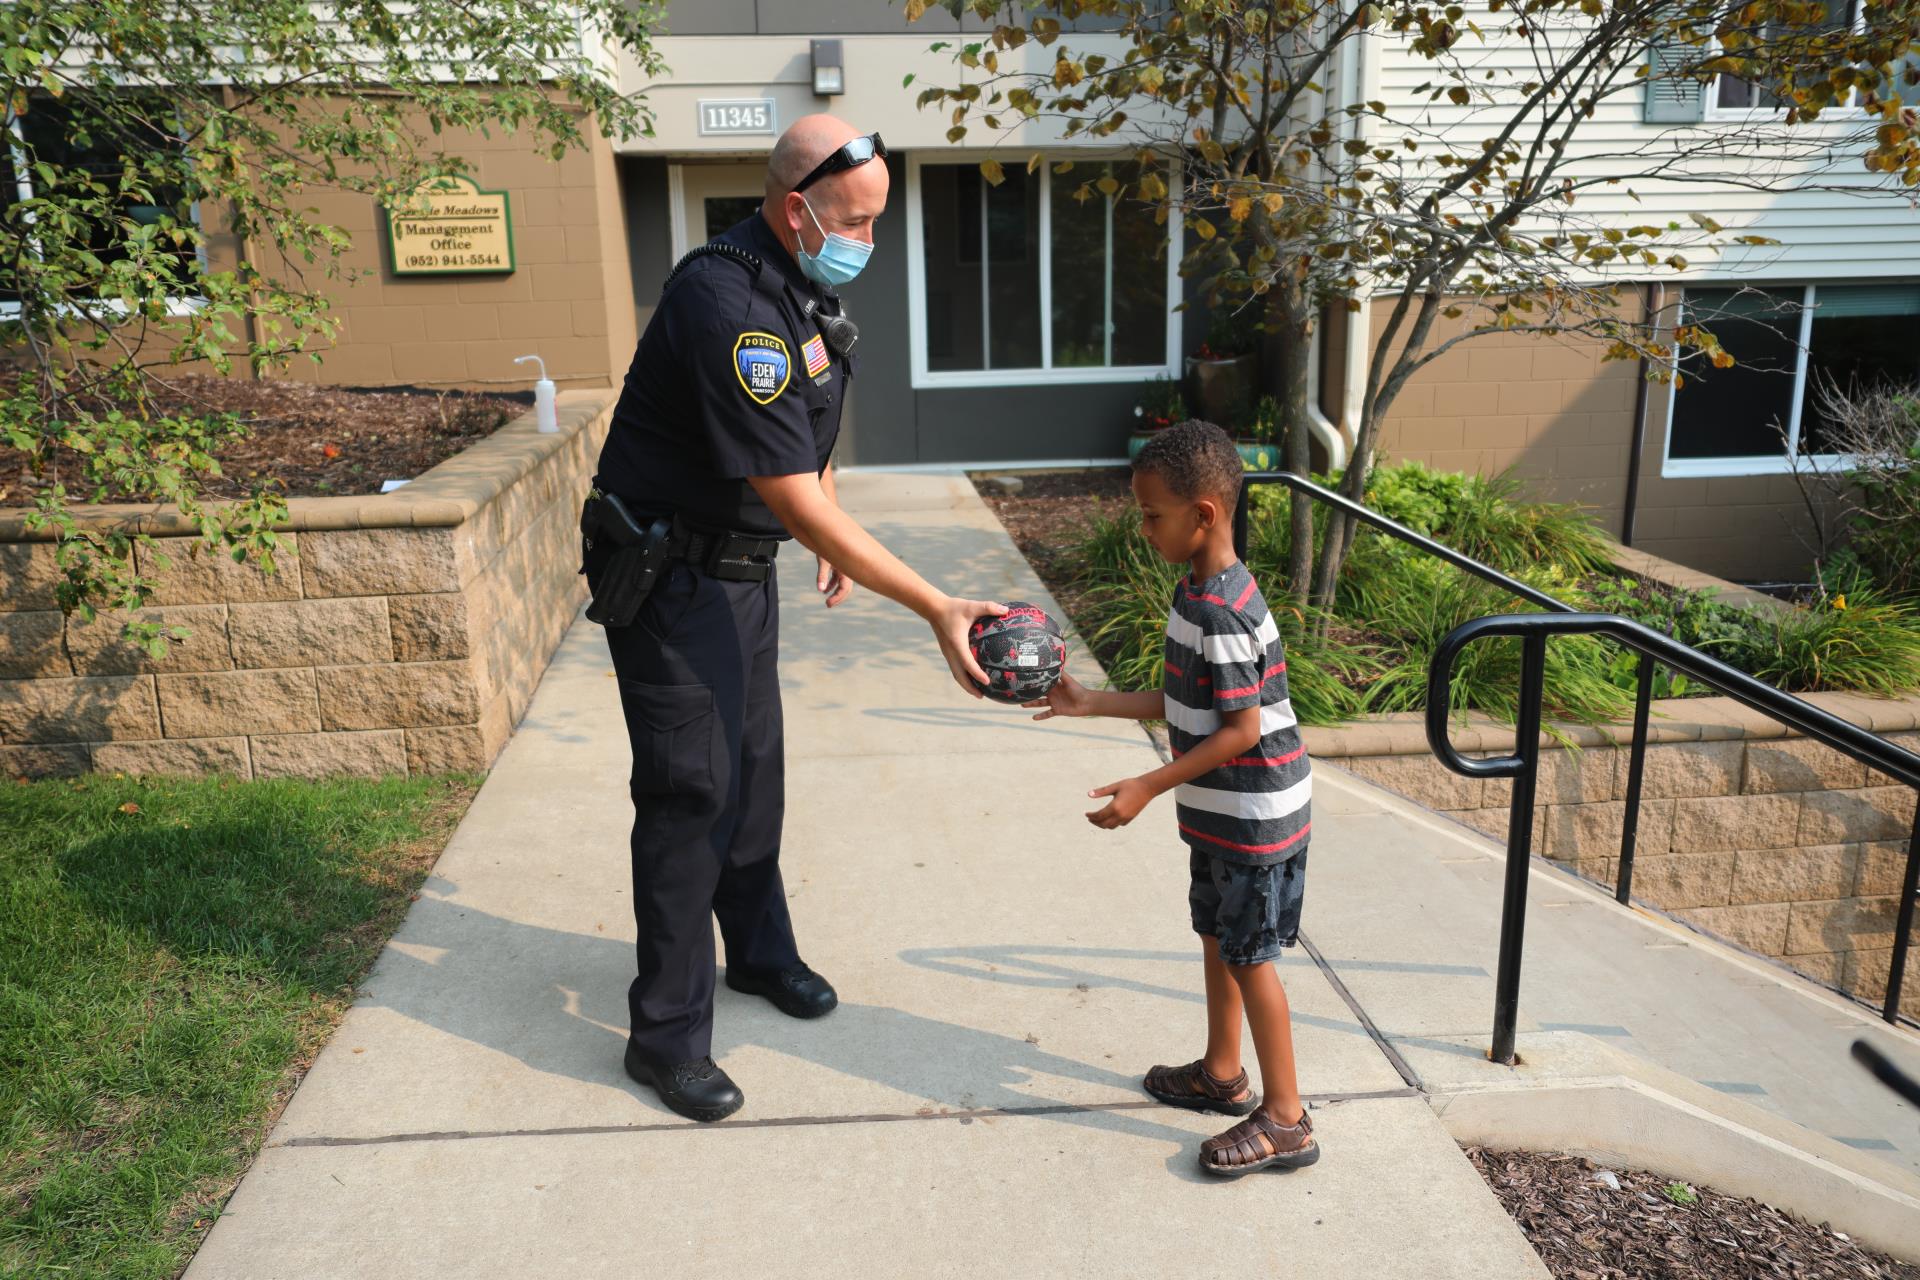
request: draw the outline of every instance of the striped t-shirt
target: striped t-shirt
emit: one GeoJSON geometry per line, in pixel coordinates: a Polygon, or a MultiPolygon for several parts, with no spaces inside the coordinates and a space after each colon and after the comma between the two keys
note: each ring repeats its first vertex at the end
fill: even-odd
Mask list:
{"type": "Polygon", "coordinates": [[[1164,693],[1170,740],[1176,758],[1191,750],[1220,727],[1222,713],[1259,705],[1261,734],[1258,747],[1175,789],[1177,820],[1186,843],[1228,861],[1257,864],[1286,859],[1306,848],[1310,822],[1310,767],[1288,696],[1283,650],[1275,623],[1247,567],[1238,562],[1198,585],[1186,576],[1176,585],[1166,630],[1164,693]]]}

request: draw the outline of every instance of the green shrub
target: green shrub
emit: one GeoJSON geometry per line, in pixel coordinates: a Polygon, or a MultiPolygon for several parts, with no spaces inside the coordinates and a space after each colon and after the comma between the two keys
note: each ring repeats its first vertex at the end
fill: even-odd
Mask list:
{"type": "MultiPolygon", "coordinates": [[[[1121,514],[1097,513],[1079,551],[1083,580],[1091,585],[1083,613],[1088,641],[1101,656],[1115,688],[1152,689],[1162,686],[1165,625],[1174,587],[1185,567],[1165,562],[1141,534],[1137,514],[1128,510],[1121,514]]],[[[1287,653],[1289,691],[1297,718],[1308,724],[1337,723],[1365,711],[1365,699],[1358,689],[1383,671],[1375,646],[1338,633],[1327,642],[1314,638],[1304,616],[1270,595],[1269,601],[1287,653]]],[[[1279,553],[1285,555],[1284,522],[1255,519],[1250,538],[1249,567],[1258,579],[1267,584],[1284,580],[1279,563],[1272,559],[1274,525],[1281,525],[1279,553]]]]}
{"type": "MultiPolygon", "coordinates": [[[[1890,696],[1920,685],[1920,617],[1910,607],[1880,600],[1867,588],[1831,595],[1826,602],[1804,607],[1759,607],[1736,609],[1717,603],[1708,592],[1676,591],[1637,579],[1609,578],[1590,581],[1568,601],[1595,611],[1623,614],[1787,691],[1860,691],[1890,696]]],[[[1673,697],[1713,691],[1661,667],[1656,674],[1655,697],[1673,697]]],[[[1621,651],[1616,661],[1615,680],[1624,689],[1636,687],[1638,655],[1621,651]]]]}
{"type": "Polygon", "coordinates": [[[1725,662],[1778,687],[1793,691],[1852,691],[1891,696],[1920,686],[1920,619],[1909,607],[1868,598],[1839,596],[1831,604],[1786,609],[1752,608],[1737,612],[1736,623],[1719,636],[1703,639],[1703,647],[1725,662]]]}
{"type": "MultiPolygon", "coordinates": [[[[1920,686],[1920,613],[1901,603],[1851,591],[1816,608],[1741,611],[1719,604],[1709,593],[1681,591],[1610,572],[1610,542],[1573,506],[1520,502],[1517,480],[1455,475],[1411,463],[1377,470],[1367,494],[1373,508],[1579,609],[1621,614],[1790,691],[1851,690],[1889,695],[1920,686]]],[[[1326,626],[1309,626],[1281,592],[1290,545],[1290,493],[1268,485],[1251,493],[1247,563],[1267,591],[1288,650],[1290,693],[1303,723],[1334,723],[1361,713],[1417,710],[1425,705],[1428,664],[1440,640],[1460,623],[1490,614],[1533,612],[1537,606],[1377,531],[1363,531],[1348,558],[1326,626]]],[[[1119,688],[1158,687],[1166,611],[1181,566],[1164,564],[1139,532],[1136,513],[1099,516],[1077,553],[1090,594],[1085,628],[1119,688]]],[[[1543,711],[1546,718],[1594,724],[1621,718],[1631,710],[1640,655],[1599,637],[1557,636],[1548,645],[1543,711]]],[[[1522,645],[1516,638],[1478,642],[1462,653],[1449,697],[1453,710],[1476,709],[1510,722],[1516,709],[1522,645]]],[[[1655,697],[1676,697],[1712,691],[1662,666],[1656,668],[1655,697]]],[[[1315,503],[1315,540],[1324,536],[1331,512],[1315,503]]]]}
{"type": "MultiPolygon", "coordinates": [[[[1726,638],[1741,626],[1737,613],[1716,602],[1710,592],[1670,588],[1650,580],[1601,574],[1584,582],[1579,589],[1563,597],[1570,603],[1589,611],[1620,614],[1695,648],[1726,638]]],[[[1656,664],[1652,697],[1671,698],[1712,694],[1712,690],[1661,664],[1656,664]]],[[[1613,683],[1623,690],[1637,691],[1640,654],[1616,646],[1608,672],[1613,683]]]]}
{"type": "Polygon", "coordinates": [[[1376,468],[1367,487],[1367,504],[1385,516],[1429,536],[1437,536],[1451,524],[1454,514],[1464,502],[1471,478],[1464,474],[1430,469],[1418,462],[1409,462],[1397,466],[1376,468]]]}
{"type": "Polygon", "coordinates": [[[1248,441],[1258,444],[1277,445],[1280,437],[1281,407],[1272,395],[1262,395],[1255,406],[1243,434],[1248,441]]]}
{"type": "Polygon", "coordinates": [[[1609,542],[1590,518],[1573,505],[1525,501],[1521,496],[1522,482],[1510,472],[1491,477],[1435,471],[1415,461],[1375,470],[1366,489],[1367,506],[1489,566],[1510,574],[1530,565],[1555,564],[1576,573],[1602,569],[1610,563],[1609,542]]]}
{"type": "Polygon", "coordinates": [[[1831,421],[1833,450],[1852,458],[1844,477],[1852,492],[1846,544],[1820,572],[1827,592],[1855,594],[1866,583],[1893,600],[1920,600],[1920,386],[1839,387],[1829,382],[1819,391],[1821,413],[1831,421]]]}
{"type": "MultiPolygon", "coordinates": [[[[1462,623],[1487,615],[1539,612],[1538,606],[1397,541],[1360,561],[1359,570],[1342,583],[1339,616],[1361,620],[1394,650],[1382,676],[1365,690],[1368,709],[1376,712],[1413,711],[1426,706],[1428,668],[1441,639],[1462,623]]],[[[1547,717],[1592,723],[1617,717],[1630,703],[1609,673],[1617,647],[1595,637],[1561,635],[1549,642],[1542,712],[1547,717]]],[[[1479,641],[1463,650],[1455,667],[1449,705],[1456,710],[1476,709],[1510,722],[1517,709],[1522,646],[1516,637],[1479,641]]],[[[1560,574],[1549,568],[1516,574],[1528,585],[1558,596],[1566,589],[1560,574]]]]}

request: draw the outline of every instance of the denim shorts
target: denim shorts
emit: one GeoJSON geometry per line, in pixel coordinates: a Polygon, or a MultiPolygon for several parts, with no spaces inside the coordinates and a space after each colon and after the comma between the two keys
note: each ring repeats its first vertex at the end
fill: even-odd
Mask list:
{"type": "Polygon", "coordinates": [[[1191,851],[1189,904],[1194,932],[1217,938],[1222,959],[1230,965],[1252,965],[1271,961],[1298,941],[1303,901],[1307,851],[1303,849],[1286,860],[1259,866],[1229,862],[1197,849],[1191,851]]]}

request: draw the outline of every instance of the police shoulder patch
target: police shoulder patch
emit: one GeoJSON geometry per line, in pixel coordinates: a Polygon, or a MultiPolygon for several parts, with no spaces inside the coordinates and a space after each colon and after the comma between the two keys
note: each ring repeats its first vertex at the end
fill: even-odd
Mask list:
{"type": "Polygon", "coordinates": [[[791,360],[787,345],[781,337],[764,332],[750,331],[741,333],[736,341],[733,352],[736,375],[747,395],[761,405],[768,405],[785,390],[789,381],[791,360]]]}

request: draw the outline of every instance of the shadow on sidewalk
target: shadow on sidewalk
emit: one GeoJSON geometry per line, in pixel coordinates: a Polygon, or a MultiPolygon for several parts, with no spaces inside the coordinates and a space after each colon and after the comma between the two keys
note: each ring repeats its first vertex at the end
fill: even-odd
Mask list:
{"type": "MultiPolygon", "coordinates": [[[[542,1071],[623,1090],[660,1118],[672,1116],[648,1092],[629,1082],[621,1067],[627,1020],[626,990],[634,968],[629,942],[520,923],[460,905],[446,896],[458,888],[435,876],[368,983],[363,1000],[542,1071]]],[[[1038,1117],[1133,1136],[1170,1146],[1168,1169],[1197,1181],[1204,1176],[1192,1167],[1195,1135],[1128,1111],[1064,1110],[1079,1104],[1046,1093],[1044,1076],[1072,1080],[1135,1093],[1138,1076],[1045,1051],[1025,1039],[950,1023],[893,1008],[846,1002],[820,1024],[792,1021],[722,987],[717,996],[715,1056],[753,1045],[924,1100],[929,1109],[1064,1108],[1038,1117]]],[[[764,1078],[740,1081],[767,1112],[780,1113],[775,1081],[764,1078]]]]}

